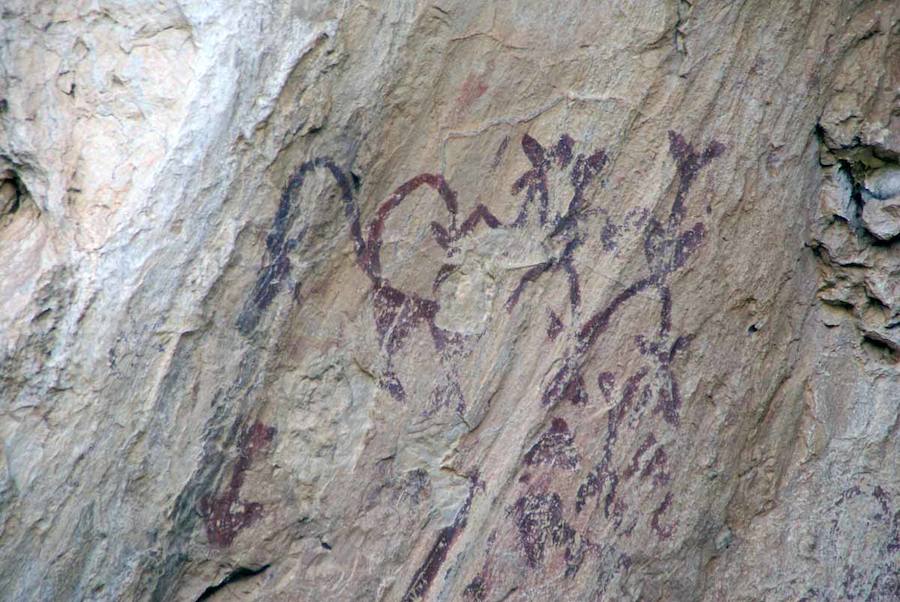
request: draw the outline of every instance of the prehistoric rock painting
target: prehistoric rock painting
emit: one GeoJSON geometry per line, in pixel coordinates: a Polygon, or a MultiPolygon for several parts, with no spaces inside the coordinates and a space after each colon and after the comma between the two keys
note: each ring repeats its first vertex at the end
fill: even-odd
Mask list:
{"type": "MultiPolygon", "coordinates": [[[[512,521],[504,541],[517,542],[523,561],[532,569],[559,571],[566,576],[575,575],[589,558],[599,575],[596,592],[603,595],[617,568],[631,563],[627,542],[636,528],[644,528],[660,540],[670,539],[678,526],[666,518],[676,499],[669,486],[672,477],[664,442],[675,436],[682,399],[672,367],[673,359],[690,345],[690,336],[672,336],[672,297],[667,280],[702,243],[706,229],[700,221],[684,229],[687,195],[699,171],[725,150],[722,145],[714,141],[699,153],[677,133],[669,132],[669,148],[677,166],[676,190],[668,214],[664,217],[631,214],[619,225],[606,216],[604,248],[614,250],[620,230],[641,227],[646,272],[638,275],[607,303],[571,332],[572,345],[546,387],[541,400],[553,413],[579,414],[591,401],[589,390],[597,391],[608,408],[600,422],[586,415],[572,427],[558,414],[524,456],[517,496],[507,510],[512,521]],[[651,327],[633,337],[634,345],[643,362],[629,364],[629,373],[619,375],[604,370],[591,374],[591,352],[612,325],[614,316],[639,296],[644,304],[653,299],[661,308],[651,327]],[[573,492],[571,470],[582,476],[573,492]],[[579,465],[594,457],[585,475],[579,465]],[[594,443],[597,432],[604,432],[599,448],[594,443]],[[603,543],[615,532],[615,544],[603,543]]],[[[554,322],[559,318],[554,315],[547,335],[556,338],[554,322]]],[[[479,583],[479,591],[487,592],[485,583],[479,583]]]]}
{"type": "MultiPolygon", "coordinates": [[[[864,477],[859,484],[845,489],[830,507],[826,507],[821,515],[817,537],[822,549],[843,552],[844,564],[837,570],[842,574],[840,600],[895,600],[900,592],[900,574],[896,569],[898,556],[900,552],[900,507],[896,505],[897,492],[869,482],[864,477]],[[846,552],[837,547],[848,540],[864,540],[872,541],[879,554],[873,565],[863,568],[854,563],[860,560],[852,554],[853,544],[846,552]],[[865,527],[861,528],[853,519],[862,516],[866,518],[865,527]],[[874,567],[877,575],[873,582],[866,573],[874,567]]],[[[823,599],[822,593],[814,589],[807,592],[806,600],[823,599]]]]}
{"type": "MultiPolygon", "coordinates": [[[[564,400],[580,403],[587,402],[582,367],[585,357],[608,327],[613,316],[623,305],[648,289],[655,291],[662,303],[656,333],[649,333],[639,339],[642,352],[656,361],[660,385],[658,407],[667,421],[676,425],[681,400],[677,384],[669,368],[674,355],[687,346],[690,338],[681,336],[671,340],[671,319],[672,301],[667,282],[668,276],[684,265],[687,259],[702,242],[706,231],[701,221],[682,231],[681,224],[686,214],[685,200],[692,184],[701,169],[724,151],[724,146],[714,141],[699,155],[679,134],[669,131],[670,151],[677,163],[678,187],[669,215],[663,222],[652,216],[639,220],[638,224],[643,225],[643,248],[649,272],[635,280],[616,296],[604,307],[594,313],[577,331],[575,348],[551,381],[543,396],[543,402],[548,405],[564,400]]],[[[608,220],[607,224],[610,232],[614,232],[619,228],[608,220]]]]}
{"type": "Polygon", "coordinates": [[[207,538],[212,545],[222,547],[230,545],[240,530],[256,522],[262,516],[263,506],[256,502],[244,502],[239,498],[246,474],[255,458],[267,449],[277,430],[273,427],[256,422],[241,433],[238,443],[238,457],[232,469],[231,477],[223,491],[218,496],[207,496],[200,500],[199,511],[205,522],[207,538]]]}
{"type": "MultiPolygon", "coordinates": [[[[441,174],[422,173],[401,184],[379,207],[373,220],[363,229],[350,180],[332,159],[322,157],[306,162],[295,170],[282,192],[278,209],[266,241],[268,259],[236,323],[244,335],[254,331],[261,316],[286,282],[291,269],[290,252],[297,248],[305,235],[305,229],[292,239],[286,235],[296,215],[292,204],[310,171],[325,170],[336,180],[359,266],[371,281],[375,322],[389,365],[383,376],[383,384],[397,400],[405,400],[404,387],[390,368],[390,359],[419,324],[427,325],[437,352],[459,342],[458,336],[439,327],[434,320],[440,308],[438,301],[398,289],[381,272],[381,250],[387,217],[413,192],[423,186],[434,190],[450,215],[450,224],[431,223],[433,239],[451,257],[455,251],[452,244],[471,234],[481,222],[488,228],[521,228],[527,225],[529,214],[537,206],[538,226],[552,226],[550,237],[566,241],[560,256],[528,269],[508,298],[505,307],[512,312],[528,284],[550,271],[563,270],[569,281],[569,300],[573,308],[581,304],[579,276],[572,259],[586,236],[577,226],[585,216],[601,212],[606,220],[601,234],[605,250],[615,250],[617,234],[631,226],[643,227],[643,246],[649,270],[642,278],[635,280],[577,330],[577,344],[549,385],[543,399],[547,405],[563,399],[584,403],[584,388],[580,365],[620,306],[648,289],[654,290],[663,302],[656,337],[642,340],[642,351],[658,361],[657,370],[667,389],[661,393],[660,409],[668,421],[675,423],[681,400],[669,367],[675,354],[689,343],[688,337],[671,337],[671,295],[666,281],[669,275],[682,266],[702,241],[706,228],[699,222],[682,231],[680,227],[686,214],[685,199],[699,171],[725,149],[714,141],[700,154],[677,133],[669,131],[670,151],[677,163],[678,189],[668,217],[662,221],[641,211],[630,211],[621,225],[613,222],[604,208],[588,208],[584,194],[608,160],[604,149],[574,156],[574,140],[565,134],[548,150],[526,133],[520,146],[532,166],[512,184],[512,194],[525,193],[516,219],[506,226],[481,203],[458,225],[457,195],[441,174]],[[574,191],[564,214],[549,217],[548,170],[552,167],[570,168],[569,177],[574,191]]],[[[447,262],[435,273],[433,289],[437,289],[455,267],[447,262]]],[[[556,313],[551,314],[548,335],[555,339],[564,326],[556,313]]]]}
{"type": "Polygon", "coordinates": [[[411,602],[423,596],[434,580],[451,547],[466,526],[473,498],[476,490],[483,487],[476,474],[469,477],[469,490],[468,495],[462,506],[457,513],[453,523],[441,530],[425,561],[416,572],[402,599],[403,602],[411,602]]]}
{"type": "MultiPolygon", "coordinates": [[[[518,230],[538,229],[561,250],[556,256],[526,270],[503,303],[507,312],[514,312],[531,285],[549,273],[561,272],[567,281],[567,319],[548,309],[547,338],[564,343],[566,349],[536,402],[546,405],[553,421],[525,453],[515,500],[508,508],[510,540],[517,542],[525,565],[538,570],[553,554],[561,554],[565,576],[576,575],[586,558],[593,557],[607,567],[624,566],[631,561],[626,552],[596,541],[589,528],[593,511],[599,508],[612,530],[627,538],[636,527],[649,529],[661,540],[671,537],[678,526],[665,518],[676,500],[668,487],[672,476],[664,444],[678,427],[682,396],[671,364],[690,344],[691,336],[673,334],[670,278],[702,244],[707,231],[701,221],[685,226],[689,192],[699,173],[726,149],[715,140],[698,151],[677,132],[668,132],[669,151],[676,164],[674,196],[666,214],[658,217],[645,209],[630,209],[618,223],[604,207],[591,206],[586,194],[609,161],[604,148],[581,154],[567,133],[547,147],[525,134],[520,147],[531,166],[511,184],[511,194],[522,197],[515,218],[505,224],[482,203],[460,220],[456,193],[441,174],[422,173],[401,184],[380,204],[370,222],[363,226],[351,181],[330,158],[318,158],[302,164],[288,180],[267,239],[267,260],[236,324],[243,334],[252,335],[262,314],[285,285],[291,269],[290,253],[300,245],[306,230],[291,239],[287,234],[296,216],[294,200],[309,173],[317,169],[331,175],[337,185],[355,251],[356,265],[369,278],[374,321],[386,366],[380,384],[396,401],[407,402],[406,388],[393,369],[394,358],[418,326],[426,327],[437,357],[452,364],[453,351],[468,344],[464,336],[441,328],[436,320],[440,307],[436,291],[456,268],[452,261],[458,243],[480,228],[518,230]],[[424,187],[433,191],[449,217],[447,223],[431,222],[430,236],[447,257],[433,277],[432,297],[400,289],[382,273],[381,252],[388,217],[415,191],[424,187]],[[583,311],[582,284],[576,263],[580,247],[596,232],[602,252],[615,254],[625,233],[640,240],[644,268],[620,288],[604,306],[583,311]],[[660,310],[632,340],[640,365],[628,366],[629,373],[591,372],[592,354],[614,322],[616,315],[638,298],[658,304],[660,310]],[[605,433],[601,442],[578,440],[580,421],[564,420],[559,411],[578,412],[591,403],[594,390],[609,407],[600,424],[583,423],[589,433],[605,433]],[[549,186],[551,170],[563,171],[572,189],[571,197],[555,204],[549,186]],[[644,491],[639,505],[622,491],[644,491]],[[585,228],[583,221],[599,215],[600,227],[585,228]],[[624,430],[630,431],[624,446],[618,442],[624,430]]],[[[475,485],[453,524],[443,529],[425,563],[416,573],[403,599],[416,599],[426,593],[450,549],[466,525],[475,485]]],[[[449,369],[447,381],[435,387],[431,407],[453,407],[460,415],[466,406],[462,392],[449,369]]],[[[489,580],[480,577],[465,594],[479,600],[489,590],[489,580]]]]}

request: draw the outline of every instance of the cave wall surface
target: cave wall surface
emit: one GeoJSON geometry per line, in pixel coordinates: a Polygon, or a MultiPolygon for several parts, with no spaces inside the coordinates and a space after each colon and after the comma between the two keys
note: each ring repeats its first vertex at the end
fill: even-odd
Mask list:
{"type": "Polygon", "coordinates": [[[900,594],[900,4],[887,0],[374,1],[9,0],[0,14],[0,600],[62,600],[898,600],[900,594]]]}

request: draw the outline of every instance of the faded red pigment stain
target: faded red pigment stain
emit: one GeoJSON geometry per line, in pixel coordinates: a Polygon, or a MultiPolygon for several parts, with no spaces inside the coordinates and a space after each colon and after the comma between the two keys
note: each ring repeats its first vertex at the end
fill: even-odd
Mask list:
{"type": "Polygon", "coordinates": [[[462,85],[459,93],[456,99],[457,109],[457,113],[460,114],[468,110],[474,102],[484,95],[488,88],[484,75],[470,73],[462,85]]]}
{"type": "Polygon", "coordinates": [[[455,105],[454,115],[456,119],[460,118],[471,108],[474,103],[486,93],[489,87],[487,82],[494,68],[494,62],[490,59],[483,73],[470,73],[466,78],[460,87],[459,92],[455,100],[455,105]]]}
{"type": "Polygon", "coordinates": [[[213,546],[226,547],[232,543],[238,532],[256,522],[262,516],[263,506],[256,502],[244,502],[240,500],[240,491],[243,485],[246,473],[255,459],[268,448],[276,432],[275,427],[267,426],[257,421],[242,433],[238,442],[238,457],[232,470],[231,477],[224,491],[217,496],[206,496],[199,501],[198,509],[205,522],[207,539],[213,546]]]}

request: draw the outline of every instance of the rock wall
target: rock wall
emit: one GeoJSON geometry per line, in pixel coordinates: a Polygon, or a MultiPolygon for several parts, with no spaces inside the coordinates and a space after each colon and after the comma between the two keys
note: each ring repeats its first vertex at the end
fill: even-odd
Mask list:
{"type": "Polygon", "coordinates": [[[0,598],[7,600],[897,600],[900,585],[900,6],[890,0],[490,2],[455,0],[221,2],[118,0],[73,3],[12,0],[2,7],[0,61],[0,598]]]}

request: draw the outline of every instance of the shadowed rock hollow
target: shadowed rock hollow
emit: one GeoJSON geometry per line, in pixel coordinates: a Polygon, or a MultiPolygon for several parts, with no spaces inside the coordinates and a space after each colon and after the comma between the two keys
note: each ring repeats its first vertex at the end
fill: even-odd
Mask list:
{"type": "Polygon", "coordinates": [[[900,592],[900,5],[889,0],[496,2],[219,2],[118,0],[84,3],[11,1],[2,8],[0,63],[0,600],[707,600],[898,600],[900,592]]]}

